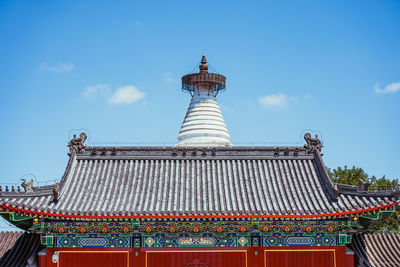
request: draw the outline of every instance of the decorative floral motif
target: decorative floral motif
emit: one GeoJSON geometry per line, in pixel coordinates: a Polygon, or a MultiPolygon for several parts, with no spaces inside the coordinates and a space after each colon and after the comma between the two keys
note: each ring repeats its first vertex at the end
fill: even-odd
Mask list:
{"type": "Polygon", "coordinates": [[[145,229],[146,232],[149,233],[153,231],[149,224],[148,224],[146,228],[145,229]]]}
{"type": "Polygon", "coordinates": [[[240,228],[239,229],[240,232],[247,232],[247,228],[242,224],[240,228]]]}
{"type": "Polygon", "coordinates": [[[285,232],[290,232],[293,230],[291,228],[287,223],[283,230],[285,232]]]}
{"type": "Polygon", "coordinates": [[[313,230],[313,228],[309,225],[311,224],[307,224],[306,228],[303,230],[306,232],[312,232],[313,230]]]}
{"type": "Polygon", "coordinates": [[[173,233],[177,232],[177,231],[174,225],[172,224],[168,231],[168,232],[173,233]]]}
{"type": "Polygon", "coordinates": [[[80,233],[87,233],[87,231],[84,225],[82,225],[80,229],[77,231],[80,233]]]}
{"type": "Polygon", "coordinates": [[[224,232],[224,229],[223,228],[219,223],[217,229],[216,227],[216,232],[220,233],[223,232],[224,232]]]}
{"type": "Polygon", "coordinates": [[[200,229],[197,225],[198,224],[195,224],[191,231],[191,232],[196,233],[197,233],[201,230],[200,229]]]}
{"type": "Polygon", "coordinates": [[[263,232],[269,232],[270,230],[270,229],[267,224],[265,224],[262,229],[263,232]]]}
{"type": "Polygon", "coordinates": [[[102,233],[108,233],[109,231],[109,229],[105,226],[107,225],[103,225],[103,226],[100,231],[102,233]]]}
{"type": "Polygon", "coordinates": [[[65,233],[66,231],[63,225],[61,224],[58,230],[58,233],[65,233]]]}

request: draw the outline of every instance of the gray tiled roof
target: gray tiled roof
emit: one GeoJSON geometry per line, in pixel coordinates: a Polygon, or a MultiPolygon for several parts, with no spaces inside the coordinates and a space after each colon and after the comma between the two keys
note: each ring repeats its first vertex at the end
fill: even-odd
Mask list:
{"type": "Polygon", "coordinates": [[[16,243],[21,236],[22,236],[24,232],[19,232],[9,231],[3,232],[4,231],[0,232],[0,258],[2,258],[6,252],[10,250],[16,243]]]}
{"type": "Polygon", "coordinates": [[[15,232],[9,231],[3,232],[3,230],[0,234],[0,266],[37,266],[37,254],[39,250],[44,247],[40,244],[40,235],[36,234],[20,232],[15,232]]]}
{"type": "Polygon", "coordinates": [[[171,215],[306,215],[331,214],[373,208],[394,202],[391,192],[375,193],[359,192],[353,187],[340,186],[336,191],[328,177],[319,152],[308,154],[304,148],[247,147],[221,148],[182,148],[178,149],[171,147],[131,147],[111,148],[89,147],[82,151],[72,153],[66,172],[60,183],[61,195],[58,202],[54,203],[51,187],[37,187],[33,193],[2,192],[0,196],[0,204],[35,211],[74,215],[152,215],[156,216],[171,215]]]}
{"type": "Polygon", "coordinates": [[[353,237],[352,242],[350,246],[354,251],[358,259],[362,259],[365,267],[366,266],[383,267],[400,266],[400,235],[396,234],[366,234],[364,235],[358,234],[353,237]]]}

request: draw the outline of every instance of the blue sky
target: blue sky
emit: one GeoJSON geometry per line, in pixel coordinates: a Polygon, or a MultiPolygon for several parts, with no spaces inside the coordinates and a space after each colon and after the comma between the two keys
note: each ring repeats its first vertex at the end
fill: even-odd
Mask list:
{"type": "Polygon", "coordinates": [[[174,144],[191,97],[180,91],[180,77],[191,72],[200,60],[204,51],[214,70],[227,76],[227,89],[218,99],[234,144],[303,144],[302,134],[307,128],[319,133],[325,145],[323,149],[326,166],[333,168],[346,165],[363,167],[370,175],[400,178],[400,65],[400,1],[277,1],[243,2],[187,1],[183,2],[117,1],[106,2],[96,1],[0,1],[1,92],[0,101],[0,171],[0,183],[19,183],[20,178],[26,174],[33,174],[39,182],[61,178],[67,162],[67,143],[72,134],[84,129],[89,133],[88,144],[174,144]]]}

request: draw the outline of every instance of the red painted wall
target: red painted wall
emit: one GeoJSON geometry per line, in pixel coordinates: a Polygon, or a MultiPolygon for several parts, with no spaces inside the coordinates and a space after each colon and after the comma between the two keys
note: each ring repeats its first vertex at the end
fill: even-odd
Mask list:
{"type": "Polygon", "coordinates": [[[172,251],[147,251],[147,267],[161,267],[159,266],[167,267],[186,266],[192,264],[192,265],[207,266],[222,266],[239,267],[246,266],[246,256],[247,252],[246,250],[240,251],[221,251],[209,250],[200,252],[198,251],[179,251],[176,250],[172,251]]]}
{"type": "Polygon", "coordinates": [[[283,249],[278,248],[276,249],[264,250],[266,266],[293,267],[291,266],[302,267],[336,267],[336,260],[335,249],[330,249],[312,250],[308,249],[304,250],[302,249],[297,250],[287,249],[288,248],[283,249]]]}
{"type": "Polygon", "coordinates": [[[106,253],[104,252],[92,252],[89,251],[80,253],[72,252],[60,252],[59,260],[60,264],[59,265],[60,267],[83,266],[129,266],[129,252],[125,252],[123,251],[119,252],[115,251],[113,252],[111,251],[106,253]]]}
{"type": "Polygon", "coordinates": [[[209,267],[295,267],[301,266],[306,267],[354,267],[346,264],[345,246],[337,246],[335,247],[256,247],[230,248],[226,247],[222,248],[129,248],[125,249],[115,248],[48,248],[46,258],[46,267],[60,267],[64,266],[85,267],[92,266],[133,267],[175,267],[196,266],[200,266],[205,264],[209,267]],[[57,250],[59,254],[59,263],[52,263],[52,255],[57,250]]]}
{"type": "Polygon", "coordinates": [[[105,267],[125,267],[138,266],[139,263],[134,261],[135,254],[133,249],[109,248],[47,248],[46,267],[94,267],[92,266],[105,267]],[[55,252],[58,252],[58,263],[53,263],[52,257],[55,252]]]}

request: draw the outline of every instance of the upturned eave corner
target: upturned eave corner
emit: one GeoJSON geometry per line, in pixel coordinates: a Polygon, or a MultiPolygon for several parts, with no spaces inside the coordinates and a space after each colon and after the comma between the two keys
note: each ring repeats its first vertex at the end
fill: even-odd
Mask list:
{"type": "Polygon", "coordinates": [[[11,210],[0,207],[0,216],[7,221],[13,225],[21,229],[25,230],[29,230],[29,229],[33,224],[33,216],[30,214],[23,213],[11,211],[11,210]]]}

